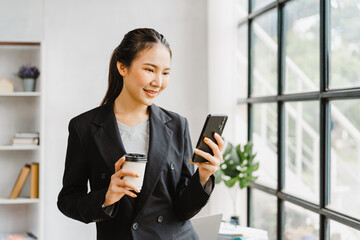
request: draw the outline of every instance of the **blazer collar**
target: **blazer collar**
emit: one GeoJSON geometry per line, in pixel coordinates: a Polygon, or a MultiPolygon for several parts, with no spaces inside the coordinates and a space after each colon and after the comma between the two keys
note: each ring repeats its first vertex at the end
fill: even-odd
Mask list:
{"type": "MultiPolygon", "coordinates": [[[[150,132],[148,158],[148,162],[146,166],[143,188],[138,196],[138,201],[135,216],[139,214],[145,205],[149,197],[153,191],[159,179],[163,168],[166,164],[168,152],[171,145],[173,132],[166,125],[167,122],[171,121],[171,117],[166,114],[163,110],[154,104],[149,107],[150,132]]],[[[98,113],[92,122],[99,127],[94,136],[95,141],[98,147],[99,152],[112,172],[116,171],[114,166],[117,160],[123,156],[126,152],[120,136],[113,108],[113,103],[101,106],[98,113]]]]}
{"type": "Polygon", "coordinates": [[[140,213],[146,204],[147,200],[154,190],[161,175],[162,170],[166,165],[169,149],[172,143],[172,139],[173,131],[166,126],[166,123],[172,119],[161,109],[157,106],[153,104],[149,107],[150,119],[150,137],[149,144],[148,161],[146,167],[143,186],[138,198],[137,204],[135,210],[135,217],[140,213]]]}

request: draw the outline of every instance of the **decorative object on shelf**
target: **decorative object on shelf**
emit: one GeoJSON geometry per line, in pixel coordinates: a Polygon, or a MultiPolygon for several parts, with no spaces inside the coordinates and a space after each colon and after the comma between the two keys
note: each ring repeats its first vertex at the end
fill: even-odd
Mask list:
{"type": "Polygon", "coordinates": [[[15,134],[14,138],[11,139],[11,141],[12,145],[16,145],[27,146],[31,145],[31,146],[35,145],[39,145],[39,133],[28,133],[20,132],[15,134]]]}
{"type": "Polygon", "coordinates": [[[0,233],[0,240],[30,240],[34,240],[38,239],[35,235],[29,232],[25,233],[12,233],[14,234],[6,233],[0,233]]]}
{"type": "Polygon", "coordinates": [[[0,78],[0,93],[5,93],[14,92],[14,84],[9,80],[4,78],[0,78]]]}
{"type": "Polygon", "coordinates": [[[234,214],[231,218],[231,222],[235,225],[239,225],[239,218],[236,214],[236,200],[237,192],[238,188],[236,182],[240,189],[246,188],[251,182],[255,181],[259,177],[251,175],[259,169],[259,162],[254,162],[256,154],[252,153],[253,145],[251,141],[250,141],[242,147],[240,144],[233,146],[233,144],[228,141],[226,143],[226,148],[223,154],[223,158],[224,160],[221,164],[218,170],[215,174],[215,184],[219,184],[222,180],[231,192],[232,199],[233,203],[233,208],[234,214]]]}
{"type": "Polygon", "coordinates": [[[35,91],[36,81],[40,74],[39,69],[33,66],[21,66],[17,74],[17,76],[23,80],[23,83],[24,91],[29,92],[35,91]]]}

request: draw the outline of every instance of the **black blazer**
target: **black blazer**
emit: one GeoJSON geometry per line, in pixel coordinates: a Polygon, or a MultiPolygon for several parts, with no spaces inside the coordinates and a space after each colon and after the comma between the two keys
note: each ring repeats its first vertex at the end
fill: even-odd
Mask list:
{"type": "MultiPolygon", "coordinates": [[[[116,161],[126,153],[119,132],[113,110],[113,104],[107,104],[84,113],[72,119],[69,124],[69,134],[63,182],[63,186],[58,197],[58,209],[67,216],[85,223],[96,222],[97,232],[97,239],[103,240],[140,239],[198,239],[197,235],[188,219],[195,215],[208,201],[209,195],[200,184],[198,172],[194,172],[193,164],[189,160],[193,153],[188,126],[186,119],[177,114],[163,109],[153,104],[149,107],[150,141],[148,156],[148,163],[146,167],[143,187],[137,198],[134,199],[126,195],[119,201],[115,205],[113,216],[106,215],[102,207],[111,177],[115,170],[114,165],[116,161]],[[87,188],[88,180],[90,184],[90,192],[87,188]]],[[[214,183],[213,175],[210,180],[214,183]]]]}

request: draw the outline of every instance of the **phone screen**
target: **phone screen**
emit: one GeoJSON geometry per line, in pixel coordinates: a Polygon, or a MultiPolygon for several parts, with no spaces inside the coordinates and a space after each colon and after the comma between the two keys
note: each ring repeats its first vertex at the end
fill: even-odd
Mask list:
{"type": "MultiPolygon", "coordinates": [[[[204,142],[204,138],[206,137],[210,139],[215,143],[217,144],[217,142],[214,136],[215,132],[219,134],[221,136],[228,118],[227,115],[219,114],[216,115],[210,114],[207,117],[202,130],[198,141],[196,147],[197,148],[201,150],[209,153],[213,155],[212,149],[204,142]]],[[[194,153],[192,160],[194,162],[207,162],[209,161],[200,156],[194,153]]]]}

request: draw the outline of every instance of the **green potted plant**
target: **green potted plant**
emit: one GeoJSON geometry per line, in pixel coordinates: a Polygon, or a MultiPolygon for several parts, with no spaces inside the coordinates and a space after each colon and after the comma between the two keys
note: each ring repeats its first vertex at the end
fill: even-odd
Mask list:
{"type": "Polygon", "coordinates": [[[223,154],[223,159],[224,159],[215,175],[215,184],[222,182],[231,190],[232,199],[233,203],[234,216],[232,216],[232,220],[236,224],[238,224],[238,217],[236,214],[236,196],[238,188],[242,189],[247,187],[251,182],[255,181],[258,177],[252,174],[259,169],[259,162],[255,162],[256,153],[253,153],[253,145],[251,141],[250,141],[243,146],[239,144],[235,146],[231,143],[227,141],[227,145],[223,154]]]}
{"type": "Polygon", "coordinates": [[[18,71],[17,76],[22,79],[24,88],[24,91],[28,92],[35,91],[35,89],[36,81],[40,74],[38,68],[29,66],[21,66],[18,71]]]}

